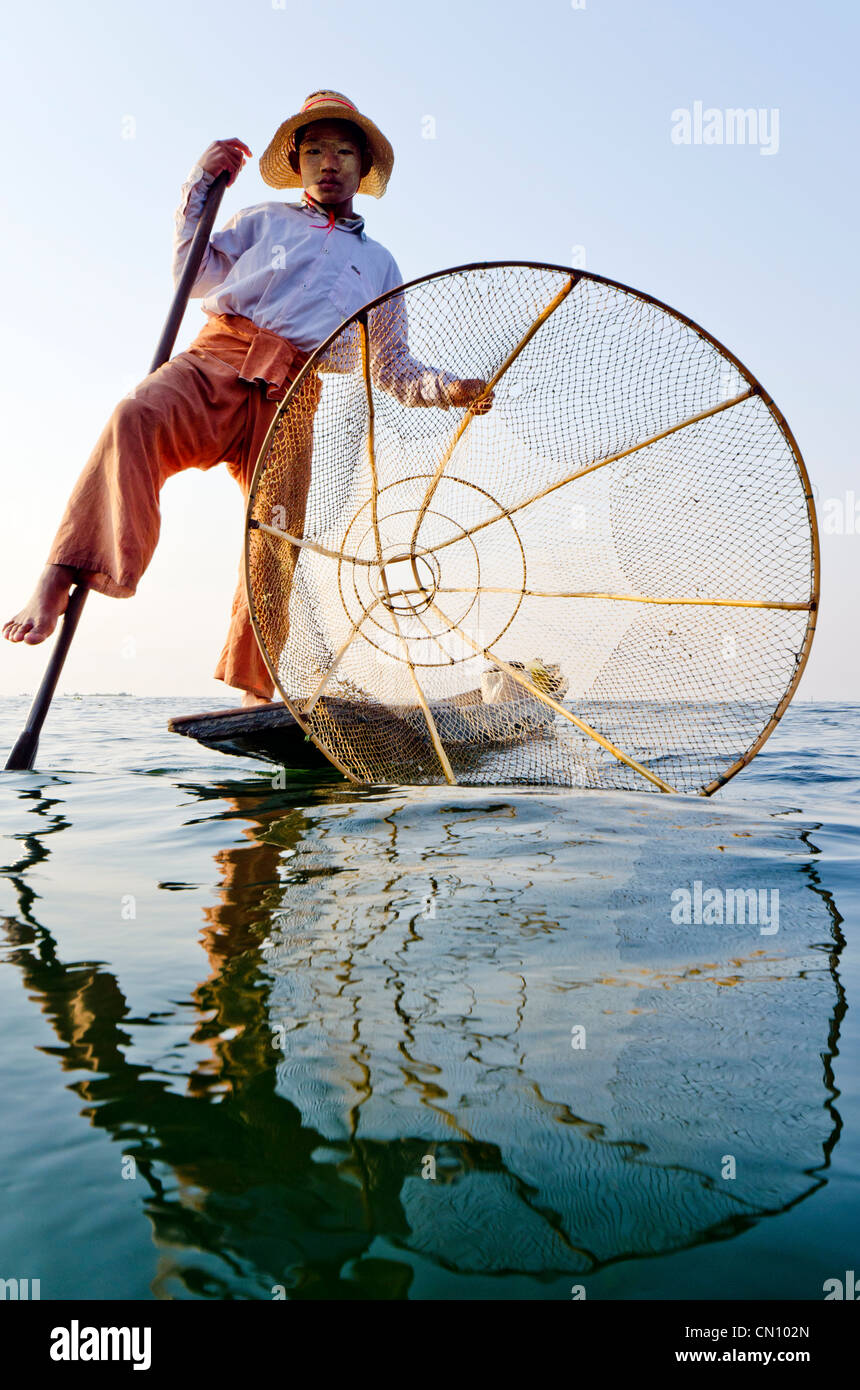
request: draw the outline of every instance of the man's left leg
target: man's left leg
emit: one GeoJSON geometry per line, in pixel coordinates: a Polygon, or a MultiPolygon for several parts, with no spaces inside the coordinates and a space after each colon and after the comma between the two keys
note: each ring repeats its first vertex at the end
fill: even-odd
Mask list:
{"type": "MultiPolygon", "coordinates": [[[[264,476],[257,497],[257,511],[273,524],[295,535],[302,534],[310,481],[313,446],[313,420],[321,392],[319,379],[311,373],[290,405],[291,417],[289,471],[273,482],[273,471],[264,476]]],[[[243,554],[238,585],[234,596],[228,637],[215,670],[215,678],[246,692],[245,704],[270,701],[275,689],[271,673],[262,653],[248,607],[243,554]]],[[[266,582],[277,590],[275,604],[266,610],[264,639],[269,653],[276,659],[287,640],[290,590],[300,548],[254,533],[251,539],[251,582],[261,587],[265,570],[266,582]]],[[[259,387],[249,395],[248,427],[241,457],[228,462],[228,469],[238,482],[247,500],[260,451],[279,403],[266,400],[259,387]]]]}

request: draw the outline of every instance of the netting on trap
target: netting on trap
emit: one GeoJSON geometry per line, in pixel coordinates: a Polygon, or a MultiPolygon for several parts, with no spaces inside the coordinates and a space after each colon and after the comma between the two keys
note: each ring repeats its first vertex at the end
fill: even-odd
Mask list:
{"type": "Polygon", "coordinates": [[[456,269],[413,282],[358,313],[319,349],[288,394],[260,456],[249,501],[246,557],[249,601],[260,645],[285,702],[321,748],[348,776],[363,782],[547,784],[711,793],[753,756],[786,708],[809,651],[818,596],[817,536],[808,479],[788,427],[755,378],[698,326],[645,295],[583,272],[542,265],[498,264],[456,269]],[[491,409],[424,404],[451,380],[484,380],[493,393],[491,409]]]}

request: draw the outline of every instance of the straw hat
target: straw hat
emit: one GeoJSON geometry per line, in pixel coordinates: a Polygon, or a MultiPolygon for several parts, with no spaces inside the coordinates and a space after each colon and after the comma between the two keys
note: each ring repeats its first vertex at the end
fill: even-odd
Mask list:
{"type": "Polygon", "coordinates": [[[320,90],[307,97],[300,111],[281,124],[259,161],[262,177],[269,185],[277,188],[302,187],[302,177],[293,171],[288,158],[289,151],[294,148],[294,133],[298,127],[320,120],[349,120],[364,130],[373,159],[371,170],[361,179],[357,192],[379,197],[383,196],[393,167],[394,157],[392,146],[372,121],[361,113],[343,94],[330,90],[320,90]]]}

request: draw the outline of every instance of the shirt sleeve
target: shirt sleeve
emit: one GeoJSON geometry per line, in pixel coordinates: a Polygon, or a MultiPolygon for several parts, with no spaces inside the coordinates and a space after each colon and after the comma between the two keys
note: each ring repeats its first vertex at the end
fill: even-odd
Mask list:
{"type": "MultiPolygon", "coordinates": [[[[405,406],[433,406],[448,410],[450,403],[446,386],[459,378],[445,370],[423,363],[409,352],[408,323],[405,295],[393,295],[386,303],[373,310],[370,323],[370,344],[371,374],[374,384],[391,394],[405,406]]],[[[392,256],[390,269],[386,275],[383,293],[403,284],[402,275],[396,262],[392,256]]]]}
{"type": "MultiPolygon", "coordinates": [[[[242,225],[244,214],[240,212],[228,221],[222,230],[211,235],[190,294],[192,298],[206,296],[223,282],[235,262],[245,249],[242,225]]],[[[174,286],[178,285],[196,227],[201,215],[208,189],[214,181],[215,176],[203,170],[200,165],[195,165],[182,187],[179,207],[176,212],[173,251],[173,272],[174,286]]]]}

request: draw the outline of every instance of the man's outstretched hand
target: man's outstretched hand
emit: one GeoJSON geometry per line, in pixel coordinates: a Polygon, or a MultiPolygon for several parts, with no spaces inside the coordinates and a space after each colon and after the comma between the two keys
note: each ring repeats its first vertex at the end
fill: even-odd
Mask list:
{"type": "Polygon", "coordinates": [[[228,187],[233,183],[244,165],[246,157],[251,157],[252,153],[245,143],[238,138],[214,141],[207,149],[198,161],[203,170],[216,176],[225,170],[229,171],[228,187]]]}
{"type": "Polygon", "coordinates": [[[476,402],[476,399],[488,384],[483,379],[459,379],[448,383],[446,387],[446,394],[451,405],[461,407],[472,405],[472,413],[476,415],[487,413],[492,405],[494,397],[493,391],[489,391],[484,399],[476,402]]]}

